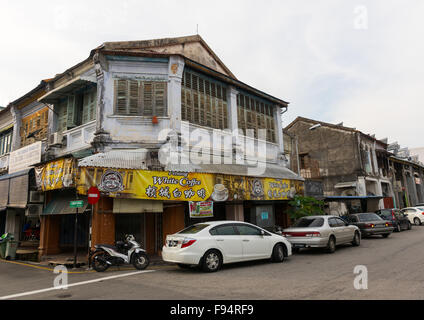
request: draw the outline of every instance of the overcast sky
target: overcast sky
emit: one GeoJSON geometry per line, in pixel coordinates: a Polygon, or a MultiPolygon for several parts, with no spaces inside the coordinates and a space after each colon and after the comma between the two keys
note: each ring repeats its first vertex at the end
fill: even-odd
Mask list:
{"type": "Polygon", "coordinates": [[[289,102],[289,110],[283,117],[285,127],[298,116],[334,123],[342,123],[381,138],[388,137],[390,142],[397,141],[404,147],[423,147],[424,125],[424,0],[393,1],[305,0],[249,1],[245,0],[207,1],[130,1],[18,1],[0,0],[0,105],[4,106],[34,88],[43,79],[50,78],[88,57],[90,50],[107,41],[142,40],[195,34],[198,23],[199,33],[238,79],[256,88],[289,102]]]}

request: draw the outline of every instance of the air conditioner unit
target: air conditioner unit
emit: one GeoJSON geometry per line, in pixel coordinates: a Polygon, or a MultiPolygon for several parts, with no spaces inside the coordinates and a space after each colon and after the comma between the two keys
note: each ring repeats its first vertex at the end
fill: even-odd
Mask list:
{"type": "Polygon", "coordinates": [[[43,203],[44,201],[44,193],[39,191],[30,191],[29,198],[29,202],[32,203],[43,203]]]}
{"type": "Polygon", "coordinates": [[[63,136],[61,132],[56,132],[52,134],[51,134],[49,138],[49,145],[52,146],[61,146],[63,142],[63,136]]]}
{"type": "Polygon", "coordinates": [[[25,210],[25,215],[28,217],[39,217],[41,214],[43,209],[43,205],[41,204],[28,204],[26,211],[25,210]]]}

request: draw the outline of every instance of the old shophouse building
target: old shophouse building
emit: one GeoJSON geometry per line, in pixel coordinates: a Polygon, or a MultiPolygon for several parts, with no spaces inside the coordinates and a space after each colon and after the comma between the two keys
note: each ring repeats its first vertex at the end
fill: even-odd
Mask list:
{"type": "Polygon", "coordinates": [[[387,139],[379,140],[372,136],[361,132],[353,128],[346,127],[341,124],[336,125],[310,119],[298,117],[284,129],[292,145],[289,157],[292,169],[305,178],[305,190],[311,181],[320,181],[323,186],[323,198],[328,204],[328,213],[344,214],[361,211],[374,211],[380,208],[402,208],[415,205],[424,200],[423,185],[423,164],[415,161],[401,150],[397,144],[387,144],[387,139]]]}
{"type": "MultiPolygon", "coordinates": [[[[133,233],[151,254],[159,254],[166,235],[177,231],[190,224],[201,221],[230,219],[251,222],[267,228],[287,224],[286,208],[288,199],[303,192],[303,178],[288,169],[285,161],[281,113],[287,109],[288,103],[240,82],[199,36],[140,41],[105,43],[91,51],[87,59],[46,81],[8,107],[14,120],[11,157],[15,151],[20,155],[26,150],[33,155],[20,164],[18,174],[27,177],[28,202],[21,209],[29,215],[28,208],[37,205],[41,208],[38,215],[41,226],[39,237],[39,255],[44,256],[69,251],[73,242],[75,209],[69,207],[69,201],[79,198],[85,203],[79,210],[77,231],[78,247],[86,252],[91,238],[91,243],[113,243],[125,233],[133,233]],[[87,189],[95,185],[101,192],[100,202],[92,206],[87,204],[87,189]],[[42,203],[32,203],[31,198],[42,199],[42,203]],[[40,197],[36,196],[35,190],[41,191],[40,197]]],[[[15,178],[10,170],[3,178],[9,182],[15,178]]],[[[9,210],[10,199],[2,205],[9,210]]]]}

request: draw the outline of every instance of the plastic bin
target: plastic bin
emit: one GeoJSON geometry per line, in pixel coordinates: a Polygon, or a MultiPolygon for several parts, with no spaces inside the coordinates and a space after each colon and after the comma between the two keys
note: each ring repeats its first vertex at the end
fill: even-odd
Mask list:
{"type": "Polygon", "coordinates": [[[7,244],[9,241],[14,239],[14,237],[12,234],[6,233],[0,237],[0,257],[4,259],[6,256],[7,244]]]}
{"type": "Polygon", "coordinates": [[[16,257],[16,253],[19,243],[18,241],[10,240],[8,241],[7,242],[6,247],[5,256],[7,260],[12,259],[10,260],[15,260],[16,257]]]}

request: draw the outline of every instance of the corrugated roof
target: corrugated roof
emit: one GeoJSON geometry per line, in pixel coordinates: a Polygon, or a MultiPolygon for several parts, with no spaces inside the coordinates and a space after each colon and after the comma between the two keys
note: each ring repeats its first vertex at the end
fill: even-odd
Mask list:
{"type": "Polygon", "coordinates": [[[97,167],[129,169],[148,169],[146,165],[146,155],[148,151],[147,149],[136,149],[132,150],[114,150],[104,153],[100,153],[80,159],[78,162],[78,167],[97,167]]]}
{"type": "MultiPolygon", "coordinates": [[[[166,164],[163,171],[189,172],[204,173],[215,173],[220,174],[259,177],[266,177],[271,178],[296,180],[305,181],[302,177],[285,167],[279,165],[267,163],[262,171],[254,166],[250,166],[238,164],[197,164],[187,161],[187,164],[166,164]]],[[[134,150],[115,150],[104,153],[99,153],[79,160],[78,167],[97,167],[121,169],[133,169],[148,170],[146,162],[147,149],[138,149],[134,150]]]]}

